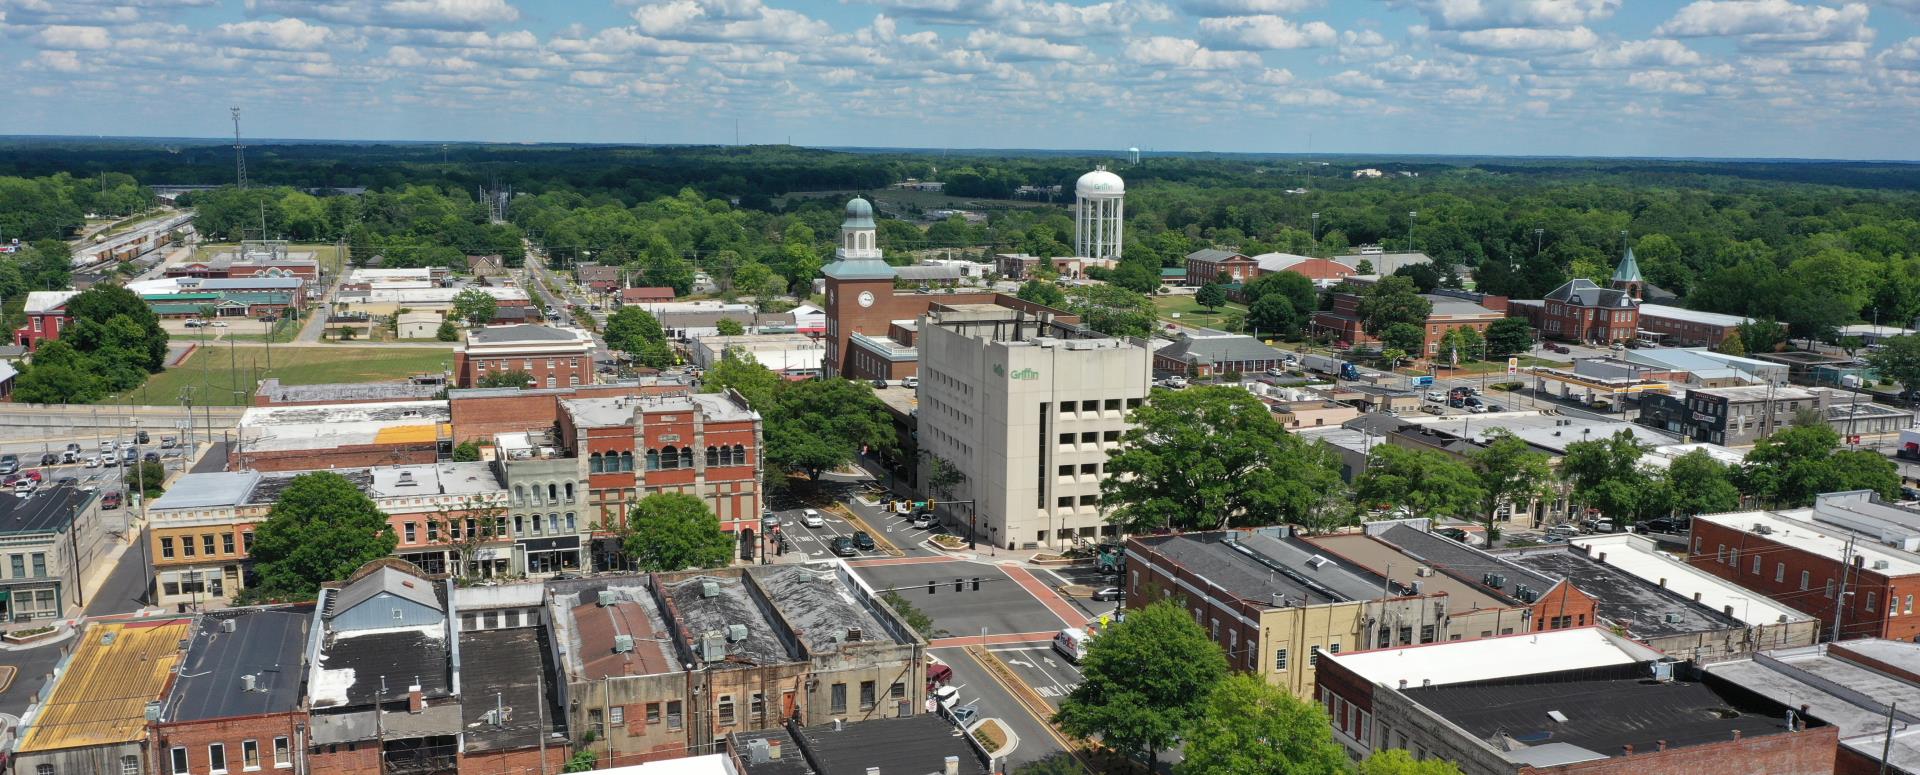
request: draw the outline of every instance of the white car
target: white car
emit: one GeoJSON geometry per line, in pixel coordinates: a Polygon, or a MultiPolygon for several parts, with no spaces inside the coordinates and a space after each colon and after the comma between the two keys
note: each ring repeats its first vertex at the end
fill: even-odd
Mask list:
{"type": "Polygon", "coordinates": [[[1182,389],[1188,386],[1188,380],[1181,376],[1171,376],[1166,381],[1166,387],[1174,389],[1182,389]]]}
{"type": "Polygon", "coordinates": [[[949,685],[942,685],[932,691],[930,698],[936,702],[940,709],[951,712],[959,699],[959,688],[949,685]]]}
{"type": "Polygon", "coordinates": [[[1424,396],[1427,401],[1440,403],[1444,403],[1447,399],[1446,393],[1439,391],[1427,391],[1424,396]]]}
{"type": "Polygon", "coordinates": [[[213,327],[219,328],[223,328],[228,327],[228,323],[221,321],[215,320],[217,321],[212,321],[209,325],[213,327]]]}
{"type": "Polygon", "coordinates": [[[98,468],[101,464],[101,460],[99,456],[95,455],[90,455],[85,458],[84,465],[87,468],[98,468]]]}
{"type": "Polygon", "coordinates": [[[818,528],[824,526],[824,518],[816,509],[805,509],[802,514],[801,521],[804,526],[811,528],[818,528]]]}
{"type": "Polygon", "coordinates": [[[1266,376],[1275,377],[1281,377],[1285,374],[1284,370],[1277,367],[1272,367],[1265,370],[1266,376]]]}
{"type": "Polygon", "coordinates": [[[916,376],[910,376],[902,379],[902,387],[910,389],[914,389],[918,387],[919,381],[916,376]]]}

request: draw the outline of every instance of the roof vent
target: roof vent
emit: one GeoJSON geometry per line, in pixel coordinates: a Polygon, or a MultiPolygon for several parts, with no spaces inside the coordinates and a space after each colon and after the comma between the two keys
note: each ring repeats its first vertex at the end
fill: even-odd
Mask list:
{"type": "Polygon", "coordinates": [[[1431,576],[1433,572],[1431,567],[1427,566],[1420,566],[1416,568],[1415,575],[1418,577],[1426,577],[1431,576]]]}
{"type": "Polygon", "coordinates": [[[732,643],[743,641],[748,637],[748,627],[743,624],[729,624],[726,634],[727,642],[732,643]]]}
{"type": "Polygon", "coordinates": [[[847,629],[845,640],[848,642],[858,642],[863,640],[864,636],[863,629],[858,627],[851,627],[847,629]]]}
{"type": "Polygon", "coordinates": [[[1310,567],[1317,569],[1328,563],[1328,559],[1321,555],[1315,554],[1305,562],[1310,567]]]}
{"type": "Polygon", "coordinates": [[[256,691],[258,687],[256,674],[246,674],[241,676],[242,688],[244,692],[252,692],[256,691]]]}
{"type": "Polygon", "coordinates": [[[626,653],[634,651],[634,637],[631,635],[617,635],[614,640],[614,653],[626,653]]]}
{"type": "Polygon", "coordinates": [[[1873,570],[1886,570],[1889,566],[1889,561],[1885,560],[1874,560],[1871,566],[1873,570]]]}
{"type": "Polygon", "coordinates": [[[598,592],[597,600],[597,604],[602,607],[613,605],[615,602],[615,594],[610,590],[602,590],[598,592]]]}
{"type": "Polygon", "coordinates": [[[719,585],[717,581],[706,579],[701,580],[701,597],[704,599],[711,599],[717,597],[719,593],[719,585]]]}
{"type": "Polygon", "coordinates": [[[110,630],[102,633],[100,643],[104,646],[110,645],[115,641],[116,633],[110,630]]]}
{"type": "Polygon", "coordinates": [[[417,484],[416,480],[411,471],[401,471],[398,474],[395,484],[398,486],[413,486],[417,484]]]}
{"type": "Polygon", "coordinates": [[[1554,722],[1565,723],[1568,721],[1568,717],[1560,711],[1556,710],[1550,710],[1547,714],[1554,722]]]}
{"type": "Polygon", "coordinates": [[[144,717],[148,721],[157,721],[160,717],[161,713],[162,703],[154,701],[145,703],[144,717]]]}
{"type": "Polygon", "coordinates": [[[1663,617],[1663,621],[1668,624],[1677,624],[1680,622],[1681,618],[1680,614],[1676,613],[1666,613],[1663,617]]]}
{"type": "Polygon", "coordinates": [[[230,618],[225,618],[220,621],[220,631],[227,633],[233,633],[237,631],[237,620],[230,618]]]}

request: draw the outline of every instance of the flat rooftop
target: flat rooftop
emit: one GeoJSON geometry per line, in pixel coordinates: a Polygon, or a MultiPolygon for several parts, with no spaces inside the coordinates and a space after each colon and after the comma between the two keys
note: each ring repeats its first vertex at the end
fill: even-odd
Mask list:
{"type": "Polygon", "coordinates": [[[1775,402],[1816,399],[1820,394],[1808,389],[1785,386],[1750,385],[1718,388],[1694,388],[1687,391],[1693,395],[1719,397],[1732,402],[1764,401],[1771,400],[1775,402]]]}
{"type": "Polygon", "coordinates": [[[1878,760],[1886,743],[1887,704],[1897,704],[1897,722],[1888,762],[1904,772],[1920,771],[1920,717],[1906,709],[1920,707],[1920,686],[1886,671],[1865,667],[1856,660],[1856,654],[1911,674],[1920,673],[1920,645],[1896,641],[1865,639],[1842,642],[1838,647],[1827,644],[1764,652],[1752,658],[1708,664],[1705,672],[1791,708],[1806,705],[1811,717],[1838,727],[1842,744],[1855,749],[1871,760],[1878,760]]]}
{"type": "Polygon", "coordinates": [[[573,417],[575,424],[581,427],[609,427],[633,424],[635,412],[687,412],[698,411],[707,422],[745,421],[758,418],[758,413],[735,401],[728,394],[708,393],[697,394],[564,399],[560,401],[561,407],[573,417]]]}
{"type": "Polygon", "coordinates": [[[1318,605],[1347,601],[1346,597],[1322,585],[1308,583],[1292,574],[1278,572],[1227,543],[1224,533],[1211,532],[1168,536],[1141,537],[1134,539],[1197,576],[1240,598],[1270,607],[1288,607],[1318,605]]]}
{"type": "Polygon", "coordinates": [[[938,715],[921,713],[905,717],[873,720],[844,725],[837,730],[830,724],[799,728],[797,738],[784,728],[735,734],[730,739],[744,764],[743,775],[855,775],[872,771],[909,775],[945,772],[945,760],[950,756],[958,759],[960,775],[986,775],[989,771],[965,736],[954,735],[954,725],[938,715]],[[782,757],[773,761],[756,754],[756,741],[779,741],[782,757]]]}
{"type": "Polygon", "coordinates": [[[1546,548],[1503,552],[1502,556],[1517,564],[1545,574],[1566,579],[1595,599],[1597,615],[1626,630],[1634,637],[1661,637],[1691,633],[1728,630],[1742,627],[1741,620],[1693,601],[1677,593],[1610,565],[1597,562],[1583,550],[1576,547],[1551,546],[1546,548]]]}
{"type": "Polygon", "coordinates": [[[351,445],[434,443],[451,422],[451,412],[447,401],[410,401],[373,403],[278,407],[251,407],[244,412],[239,425],[243,453],[280,450],[300,450],[351,445]]]}
{"type": "Polygon", "coordinates": [[[72,485],[55,485],[39,489],[26,497],[9,493],[0,493],[0,535],[39,533],[65,530],[72,522],[75,515],[93,495],[72,485]]]}
{"type": "Polygon", "coordinates": [[[725,660],[708,664],[710,668],[746,667],[797,661],[799,657],[789,651],[772,618],[738,576],[700,574],[665,584],[667,594],[685,623],[687,635],[697,658],[702,636],[714,632],[727,639],[725,660]],[[744,636],[734,641],[730,628],[735,625],[744,627],[744,636]]]}
{"type": "Polygon", "coordinates": [[[1850,531],[1843,529],[1814,523],[1812,509],[1798,509],[1784,512],[1753,511],[1698,515],[1693,519],[1706,521],[1739,531],[1763,535],[1768,540],[1792,546],[1803,551],[1826,557],[1846,557],[1851,543],[1851,553],[1865,557],[1866,566],[1873,567],[1880,561],[1888,564],[1878,571],[1894,576],[1920,574],[1920,556],[1879,544],[1873,535],[1860,535],[1850,542],[1850,531]]]}
{"type": "Polygon", "coordinates": [[[484,462],[447,462],[443,463],[390,466],[367,469],[373,480],[365,490],[370,497],[379,498],[446,495],[484,495],[503,491],[506,485],[498,479],[491,464],[484,462]]]}
{"type": "Polygon", "coordinates": [[[184,662],[162,709],[161,723],[184,722],[291,712],[299,707],[302,697],[304,651],[312,608],[304,606],[268,609],[230,609],[202,616],[195,624],[184,662]],[[228,621],[235,630],[225,631],[228,621]]]}
{"type": "Polygon", "coordinates": [[[1487,443],[1495,431],[1503,429],[1537,447],[1561,453],[1568,444],[1575,441],[1604,439],[1624,430],[1632,433],[1643,445],[1656,446],[1675,443],[1678,438],[1635,423],[1612,421],[1594,421],[1533,411],[1510,411],[1442,417],[1417,416],[1398,418],[1401,424],[1429,428],[1453,437],[1470,439],[1476,443],[1487,443]]]}
{"type": "Polygon", "coordinates": [[[1642,317],[1656,317],[1723,327],[1735,327],[1752,321],[1752,318],[1693,310],[1680,307],[1642,303],[1639,308],[1639,312],[1642,317]]]}
{"type": "Polygon", "coordinates": [[[1477,582],[1484,587],[1498,590],[1502,594],[1518,600],[1520,586],[1524,585],[1534,592],[1544,594],[1554,587],[1562,576],[1538,572],[1526,566],[1513,564],[1510,557],[1493,555],[1450,538],[1404,524],[1396,524],[1381,532],[1378,537],[1398,548],[1403,552],[1431,565],[1447,569],[1470,583],[1477,582]]]}
{"type": "Polygon", "coordinates": [[[591,336],[581,329],[552,327],[530,324],[490,326],[468,330],[467,341],[472,344],[489,345],[549,343],[558,344],[591,343],[591,336]]]}
{"type": "Polygon", "coordinates": [[[558,704],[546,627],[520,627],[461,633],[460,640],[465,748],[477,752],[535,747],[549,729],[565,730],[563,710],[558,704]],[[494,718],[496,710],[502,711],[499,718],[494,718]]]}
{"type": "Polygon", "coordinates": [[[842,643],[861,641],[879,641],[893,643],[912,643],[899,637],[879,620],[868,606],[856,598],[833,564],[809,565],[770,566],[749,570],[777,611],[781,613],[809,651],[816,655],[837,652],[842,643]]]}
{"type": "Polygon", "coordinates": [[[1364,679],[1394,689],[1404,680],[1409,687],[1458,684],[1579,669],[1636,664],[1660,658],[1659,652],[1594,627],[1589,627],[1518,634],[1473,640],[1393,647],[1340,654],[1322,654],[1321,659],[1334,659],[1364,679]]]}
{"type": "Polygon", "coordinates": [[[1509,608],[1513,604],[1494,596],[1478,584],[1466,582],[1441,573],[1420,577],[1416,575],[1416,568],[1431,563],[1407,554],[1396,547],[1372,536],[1357,534],[1315,536],[1306,540],[1331,555],[1361,566],[1376,574],[1389,577],[1404,587],[1420,581],[1423,594],[1443,593],[1447,595],[1449,610],[1456,614],[1479,610],[1509,608]]]}
{"type": "Polygon", "coordinates": [[[276,378],[269,378],[263,381],[255,394],[277,404],[297,403],[346,402],[360,403],[369,402],[387,403],[431,400],[442,390],[443,386],[414,384],[409,382],[344,383],[299,385],[284,385],[276,378]]]}
{"type": "Polygon", "coordinates": [[[614,676],[649,675],[683,671],[670,642],[665,641],[670,635],[650,590],[643,586],[616,586],[609,584],[603,589],[613,597],[612,604],[599,605],[600,588],[591,588],[568,594],[554,594],[564,620],[555,629],[567,638],[570,677],[576,680],[599,680],[614,676]],[[616,638],[622,635],[633,637],[632,650],[622,652],[616,649],[616,638]]]}
{"type": "Polygon", "coordinates": [[[1783,705],[1727,688],[1718,680],[1653,682],[1642,665],[1625,665],[1613,670],[1583,670],[1560,676],[1530,676],[1524,679],[1410,688],[1402,693],[1478,739],[1516,743],[1527,748],[1555,746],[1553,755],[1569,759],[1597,759],[1621,755],[1628,744],[1638,753],[1653,752],[1663,740],[1669,749],[1726,741],[1736,732],[1748,737],[1787,732],[1783,705]]]}
{"type": "Polygon", "coordinates": [[[1755,626],[1808,620],[1807,615],[1694,567],[1660,551],[1654,538],[1632,534],[1579,536],[1570,540],[1570,544],[1597,558],[1604,551],[1607,566],[1655,585],[1665,584],[1666,589],[1690,601],[1697,594],[1701,605],[1713,610],[1722,611],[1730,607],[1735,617],[1746,625],[1755,626]]]}

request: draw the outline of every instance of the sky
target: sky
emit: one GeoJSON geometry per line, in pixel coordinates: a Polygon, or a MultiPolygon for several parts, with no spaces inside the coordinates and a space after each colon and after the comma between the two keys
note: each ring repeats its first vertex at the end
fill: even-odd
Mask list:
{"type": "Polygon", "coordinates": [[[1920,128],[1920,0],[784,0],[0,0],[0,82],[7,96],[0,134],[214,137],[233,132],[227,107],[239,106],[248,137],[317,139],[650,143],[734,143],[782,143],[818,146],[1115,149],[1236,152],[1917,159],[1920,128]]]}

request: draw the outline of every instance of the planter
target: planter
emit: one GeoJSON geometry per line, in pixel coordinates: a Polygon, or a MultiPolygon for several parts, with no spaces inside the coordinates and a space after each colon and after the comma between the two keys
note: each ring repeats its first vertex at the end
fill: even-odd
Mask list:
{"type": "Polygon", "coordinates": [[[1072,565],[1081,562],[1081,558],[1075,558],[1052,554],[1037,554],[1031,561],[1034,565],[1051,566],[1063,566],[1072,565]]]}
{"type": "Polygon", "coordinates": [[[956,536],[942,534],[936,535],[930,539],[932,542],[943,549],[954,550],[962,549],[966,547],[966,541],[956,536]]]}
{"type": "Polygon", "coordinates": [[[47,639],[56,635],[59,631],[57,627],[51,626],[46,626],[6,632],[0,639],[8,643],[19,644],[29,643],[47,639]]]}
{"type": "Polygon", "coordinates": [[[997,719],[990,718],[979,721],[969,731],[977,743],[992,757],[996,757],[1008,748],[1013,739],[1009,730],[997,719]]]}

